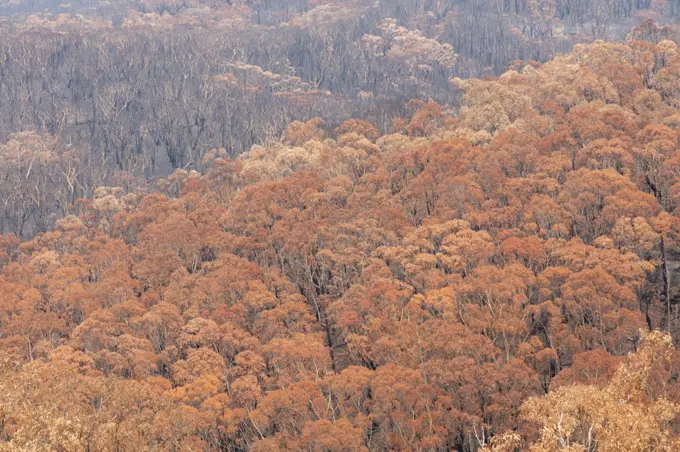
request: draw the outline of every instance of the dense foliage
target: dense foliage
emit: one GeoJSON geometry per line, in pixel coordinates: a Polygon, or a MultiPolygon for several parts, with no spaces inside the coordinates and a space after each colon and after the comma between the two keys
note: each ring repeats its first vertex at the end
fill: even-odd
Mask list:
{"type": "Polygon", "coordinates": [[[394,119],[411,115],[409,99],[431,100],[456,111],[462,92],[450,83],[451,79],[496,75],[534,61],[543,62],[570,50],[574,44],[603,39],[621,41],[635,27],[634,40],[674,39],[677,33],[669,26],[678,20],[678,0],[503,0],[345,0],[274,0],[184,1],[76,0],[66,3],[49,0],[0,0],[0,13],[11,15],[0,20],[0,140],[14,153],[25,153],[17,165],[29,164],[35,160],[20,142],[31,137],[12,137],[14,133],[34,131],[57,142],[48,147],[68,169],[60,169],[48,179],[60,202],[44,196],[13,196],[21,190],[13,180],[10,187],[0,187],[0,200],[10,204],[0,219],[0,233],[12,232],[23,239],[50,229],[56,219],[68,214],[74,198],[89,197],[101,185],[127,186],[166,176],[176,169],[204,171],[202,159],[212,149],[224,149],[231,157],[278,138],[291,121],[324,117],[328,133],[350,118],[364,119],[375,125],[381,134],[389,133],[394,119]]]}
{"type": "Polygon", "coordinates": [[[153,193],[135,190],[134,184],[97,189],[92,200],[73,200],[50,184],[80,168],[69,169],[70,148],[44,142],[49,136],[29,133],[13,136],[2,156],[22,171],[2,173],[22,196],[38,198],[46,192],[69,209],[53,230],[23,242],[9,234],[0,241],[0,354],[0,446],[8,450],[300,450],[323,451],[408,450],[678,450],[679,357],[672,344],[680,338],[677,280],[680,223],[676,214],[680,194],[680,50],[663,29],[647,24],[625,45],[596,41],[543,64],[520,64],[496,78],[451,80],[463,94],[459,113],[432,101],[413,101],[387,135],[365,120],[347,120],[330,132],[321,119],[290,123],[280,138],[234,159],[221,149],[201,155],[203,174],[182,168],[156,183],[153,193]]]}

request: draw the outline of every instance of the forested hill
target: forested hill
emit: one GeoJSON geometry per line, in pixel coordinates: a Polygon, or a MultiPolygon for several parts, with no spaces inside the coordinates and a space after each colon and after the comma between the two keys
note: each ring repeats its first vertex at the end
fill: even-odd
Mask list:
{"type": "MultiPolygon", "coordinates": [[[[497,78],[450,80],[463,93],[458,113],[433,101],[413,101],[388,134],[363,119],[349,120],[330,130],[321,119],[290,123],[280,138],[233,159],[222,150],[201,155],[202,174],[187,167],[158,182],[150,195],[117,187],[99,187],[91,200],[79,200],[53,230],[21,243],[14,235],[3,236],[0,245],[0,351],[0,438],[8,450],[161,450],[462,451],[563,450],[678,450],[679,356],[673,345],[680,336],[676,275],[680,225],[676,214],[680,193],[680,50],[663,29],[649,26],[625,44],[594,42],[543,64],[518,64],[497,78]]],[[[49,174],[70,174],[69,160],[36,134],[17,135],[3,149],[3,177],[27,190],[50,188],[49,174]]]]}
{"type": "Polygon", "coordinates": [[[3,146],[3,165],[26,175],[28,188],[13,180],[0,182],[0,198],[5,204],[0,221],[0,233],[13,233],[24,239],[51,229],[56,219],[71,213],[76,198],[91,198],[97,186],[116,185],[129,192],[177,169],[204,171],[203,156],[217,148],[232,156],[278,139],[289,123],[323,117],[327,134],[347,119],[363,119],[375,125],[381,134],[391,133],[394,120],[412,115],[409,100],[434,101],[455,112],[460,106],[460,92],[451,79],[501,75],[506,69],[539,64],[571,50],[574,44],[606,40],[625,43],[634,27],[633,38],[654,42],[678,36],[674,27],[680,11],[677,0],[610,0],[606,1],[542,0],[500,1],[474,0],[292,1],[286,0],[176,1],[28,1],[0,0],[0,13],[9,15],[0,21],[0,142],[3,146]],[[18,151],[22,156],[18,161],[11,156],[18,151]]]}

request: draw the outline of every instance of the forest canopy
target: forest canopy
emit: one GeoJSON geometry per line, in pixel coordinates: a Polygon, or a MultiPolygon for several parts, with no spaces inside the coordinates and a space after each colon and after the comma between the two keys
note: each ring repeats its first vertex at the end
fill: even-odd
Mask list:
{"type": "Polygon", "coordinates": [[[549,0],[488,1],[476,0],[346,0],[275,0],[181,1],[78,0],[68,3],[45,0],[0,0],[0,49],[0,144],[11,146],[22,139],[13,134],[34,132],[49,142],[56,155],[68,154],[58,162],[69,166],[49,178],[58,199],[45,195],[25,197],[18,186],[0,187],[0,196],[9,203],[0,222],[0,233],[13,233],[23,239],[51,229],[56,219],[72,213],[70,206],[79,198],[91,198],[99,186],[119,186],[129,191],[180,169],[204,172],[203,158],[214,149],[234,157],[256,146],[278,140],[291,122],[324,118],[326,133],[331,133],[344,121],[357,118],[372,123],[382,135],[393,132],[393,121],[413,115],[411,100],[432,101],[456,112],[461,106],[462,91],[451,79],[502,75],[507,70],[542,63],[571,50],[573,45],[597,40],[657,42],[676,39],[680,4],[677,0],[619,0],[597,1],[549,0]]]}
{"type": "Polygon", "coordinates": [[[103,451],[519,451],[674,451],[680,449],[680,285],[680,30],[674,25],[680,6],[676,1],[322,1],[235,1],[227,2],[0,2],[0,103],[0,226],[0,450],[103,451]]]}

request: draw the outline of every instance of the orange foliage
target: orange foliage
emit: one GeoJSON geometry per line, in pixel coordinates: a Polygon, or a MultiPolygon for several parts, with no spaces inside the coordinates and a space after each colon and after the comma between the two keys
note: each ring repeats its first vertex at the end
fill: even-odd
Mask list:
{"type": "MultiPolygon", "coordinates": [[[[596,430],[601,450],[640,450],[623,424],[639,415],[639,438],[667,448],[675,443],[678,356],[669,340],[654,333],[641,343],[641,331],[665,327],[676,341],[680,333],[675,277],[680,229],[676,213],[680,190],[680,124],[654,113],[656,107],[676,111],[679,92],[664,69],[680,62],[671,42],[650,45],[594,43],[543,65],[528,66],[495,79],[456,81],[465,93],[459,117],[434,102],[416,103],[414,116],[398,123],[398,133],[379,137],[374,125],[358,120],[344,121],[328,139],[321,119],[291,123],[281,139],[233,161],[213,154],[207,174],[180,171],[158,184],[159,192],[146,195],[100,187],[93,201],[81,204],[81,215],[64,218],[55,229],[22,243],[13,235],[0,237],[0,386],[1,436],[13,450],[303,450],[326,451],[407,450],[474,450],[512,446],[554,451],[560,441],[590,445],[586,427],[596,430]],[[623,405],[625,417],[612,419],[616,398],[624,396],[627,375],[640,384],[623,405]],[[659,52],[665,52],[666,67],[653,64],[659,52]],[[655,359],[651,348],[663,348],[662,358],[655,359]],[[635,350],[642,363],[624,357],[635,350]]],[[[551,25],[550,4],[531,3],[537,34],[551,25]]]]}

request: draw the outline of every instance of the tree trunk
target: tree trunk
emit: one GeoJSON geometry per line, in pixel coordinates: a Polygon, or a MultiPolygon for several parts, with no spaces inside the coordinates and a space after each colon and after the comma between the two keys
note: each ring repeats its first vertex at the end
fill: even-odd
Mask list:
{"type": "Polygon", "coordinates": [[[666,326],[668,333],[671,329],[671,312],[670,281],[670,274],[668,268],[666,250],[665,241],[665,237],[661,236],[660,248],[661,248],[662,269],[663,287],[665,300],[667,309],[667,313],[666,326]]]}

